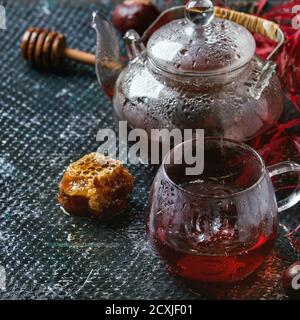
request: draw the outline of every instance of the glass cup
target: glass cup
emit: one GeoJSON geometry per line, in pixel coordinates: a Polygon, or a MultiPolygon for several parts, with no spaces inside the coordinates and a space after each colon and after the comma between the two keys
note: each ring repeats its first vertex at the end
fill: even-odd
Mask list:
{"type": "Polygon", "coordinates": [[[257,269],[271,252],[277,235],[278,223],[278,213],[295,205],[300,199],[300,192],[298,187],[288,198],[277,202],[271,178],[276,175],[288,172],[300,172],[300,165],[293,162],[283,162],[266,168],[263,160],[257,152],[245,144],[222,138],[206,138],[203,145],[204,157],[204,169],[202,174],[188,174],[186,169],[193,166],[186,162],[183,150],[195,152],[200,140],[190,140],[178,145],[167,154],[154,180],[149,198],[146,216],[147,229],[150,241],[158,255],[166,262],[167,268],[172,274],[188,280],[203,282],[223,283],[235,281],[245,278],[257,269]]]}

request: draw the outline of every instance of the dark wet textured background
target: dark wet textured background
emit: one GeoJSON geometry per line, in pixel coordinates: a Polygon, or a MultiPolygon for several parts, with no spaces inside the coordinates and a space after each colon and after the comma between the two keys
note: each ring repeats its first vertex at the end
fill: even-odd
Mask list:
{"type": "MultiPolygon", "coordinates": [[[[30,68],[19,56],[18,44],[22,34],[29,26],[50,27],[65,34],[70,46],[92,52],[95,46],[95,35],[90,26],[91,11],[96,8],[109,12],[108,6],[99,5],[100,1],[52,1],[0,0],[7,10],[7,30],[0,30],[0,223],[0,265],[6,270],[6,290],[0,290],[0,298],[52,298],[133,299],[164,298],[168,299],[207,298],[209,294],[196,294],[167,274],[162,264],[153,254],[146,239],[144,224],[144,211],[153,175],[150,169],[142,166],[131,168],[136,178],[135,190],[123,215],[103,225],[84,219],[66,216],[56,202],[57,184],[67,164],[98,148],[95,136],[99,128],[113,127],[111,102],[99,89],[93,67],[85,66],[74,63],[67,63],[56,73],[41,72],[30,68]]],[[[281,287],[280,275],[288,264],[272,256],[257,273],[245,281],[216,293],[216,297],[262,299],[287,299],[281,287]]],[[[299,206],[283,214],[281,221],[289,228],[294,228],[300,219],[299,206]]],[[[279,252],[287,254],[291,260],[298,258],[289,243],[280,239],[277,244],[279,252]]]]}

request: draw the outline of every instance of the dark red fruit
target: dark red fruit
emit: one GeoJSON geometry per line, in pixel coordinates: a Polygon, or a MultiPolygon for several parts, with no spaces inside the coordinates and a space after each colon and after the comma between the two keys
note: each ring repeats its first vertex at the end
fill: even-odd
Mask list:
{"type": "Polygon", "coordinates": [[[300,297],[300,261],[297,261],[288,267],[285,271],[282,278],[283,287],[286,289],[289,294],[295,296],[300,297]]]}
{"type": "Polygon", "coordinates": [[[125,34],[129,29],[133,29],[141,35],[151,24],[158,16],[160,12],[154,4],[149,0],[127,0],[117,6],[114,11],[112,21],[115,28],[119,30],[120,33],[125,34]]]}

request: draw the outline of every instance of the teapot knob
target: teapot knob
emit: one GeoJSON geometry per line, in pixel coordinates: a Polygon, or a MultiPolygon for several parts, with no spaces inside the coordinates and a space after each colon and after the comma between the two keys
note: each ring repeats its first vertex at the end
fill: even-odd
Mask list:
{"type": "Polygon", "coordinates": [[[205,26],[209,24],[212,20],[214,16],[214,8],[213,3],[209,0],[191,0],[186,4],[185,9],[185,17],[191,22],[197,26],[205,26]]]}

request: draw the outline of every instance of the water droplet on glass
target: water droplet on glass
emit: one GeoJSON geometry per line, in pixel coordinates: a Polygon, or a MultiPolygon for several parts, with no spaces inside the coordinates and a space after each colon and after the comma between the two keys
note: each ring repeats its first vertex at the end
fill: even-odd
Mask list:
{"type": "Polygon", "coordinates": [[[242,200],[240,203],[241,207],[244,208],[246,207],[246,201],[242,200]]]}
{"type": "Polygon", "coordinates": [[[188,51],[186,48],[184,48],[180,50],[180,54],[182,55],[186,55],[188,51]]]}

